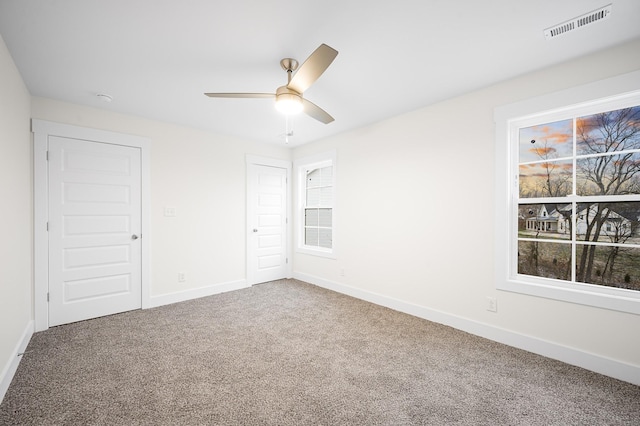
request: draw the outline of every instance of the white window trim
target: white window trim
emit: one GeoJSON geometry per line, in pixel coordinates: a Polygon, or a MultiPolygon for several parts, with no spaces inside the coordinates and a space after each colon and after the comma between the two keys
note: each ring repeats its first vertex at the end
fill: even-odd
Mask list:
{"type": "Polygon", "coordinates": [[[529,277],[525,280],[518,278],[511,254],[514,249],[513,231],[517,228],[512,210],[513,204],[510,196],[518,193],[518,184],[513,166],[516,146],[509,143],[509,135],[511,124],[516,121],[524,124],[526,120],[535,121],[536,117],[553,113],[561,116],[570,110],[574,111],[580,108],[587,110],[595,104],[604,105],[608,103],[615,106],[640,93],[640,70],[630,73],[512,104],[499,107],[494,110],[494,118],[496,126],[495,203],[495,272],[497,289],[619,311],[640,314],[640,292],[629,290],[578,283],[574,283],[529,277]],[[510,191],[509,185],[515,185],[510,191]]]}
{"type": "Polygon", "coordinates": [[[336,213],[336,177],[337,175],[336,150],[331,151],[294,160],[294,167],[296,179],[296,191],[297,195],[296,206],[296,230],[295,234],[296,242],[296,252],[311,255],[336,259],[336,242],[337,238],[336,213]],[[311,168],[316,168],[320,166],[326,166],[330,164],[333,168],[332,179],[333,196],[332,205],[332,249],[320,247],[308,246],[304,245],[304,210],[306,171],[311,168]]]}

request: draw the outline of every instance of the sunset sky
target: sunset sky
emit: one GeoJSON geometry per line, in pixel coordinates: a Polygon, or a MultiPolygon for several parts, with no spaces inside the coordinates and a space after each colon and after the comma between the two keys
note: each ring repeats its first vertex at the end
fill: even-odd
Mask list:
{"type": "Polygon", "coordinates": [[[640,149],[640,105],[635,107],[605,112],[605,113],[586,116],[577,118],[576,122],[577,130],[577,134],[578,154],[588,154],[627,150],[640,149]],[[593,141],[590,147],[584,143],[582,137],[586,137],[593,141]]]}
{"type": "Polygon", "coordinates": [[[550,173],[553,184],[556,191],[561,187],[557,186],[559,182],[564,182],[561,193],[556,193],[555,196],[564,196],[569,195],[572,191],[572,183],[573,161],[557,161],[532,164],[524,164],[519,166],[519,172],[520,178],[519,182],[520,188],[520,197],[550,196],[543,188],[546,188],[547,173],[550,173]]]}
{"type": "Polygon", "coordinates": [[[522,163],[566,157],[571,157],[573,154],[573,120],[569,119],[520,129],[519,138],[519,162],[522,163]]]}

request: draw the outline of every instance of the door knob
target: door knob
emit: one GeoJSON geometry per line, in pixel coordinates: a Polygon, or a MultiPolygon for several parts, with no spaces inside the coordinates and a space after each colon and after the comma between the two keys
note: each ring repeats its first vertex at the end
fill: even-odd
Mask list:
{"type": "Polygon", "coordinates": [[[132,241],[133,240],[137,240],[139,238],[138,235],[134,234],[131,236],[132,241]]]}

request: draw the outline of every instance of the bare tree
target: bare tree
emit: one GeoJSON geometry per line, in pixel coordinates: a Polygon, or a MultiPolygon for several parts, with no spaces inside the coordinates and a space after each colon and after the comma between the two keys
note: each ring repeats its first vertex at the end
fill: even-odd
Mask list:
{"type": "MultiPolygon", "coordinates": [[[[608,218],[610,211],[607,204],[603,203],[585,203],[577,205],[577,214],[583,213],[586,225],[584,237],[584,241],[598,241],[602,231],[602,227],[608,218]]],[[[577,270],[576,279],[581,282],[591,282],[593,270],[596,249],[597,247],[593,245],[583,245],[577,270]]]]}
{"type": "MultiPolygon", "coordinates": [[[[638,214],[640,203],[621,203],[618,207],[618,213],[619,217],[612,221],[610,221],[611,229],[605,229],[605,233],[612,243],[624,243],[638,232],[640,222],[638,219],[638,214]],[[629,215],[625,214],[629,211],[629,215]]],[[[602,273],[601,284],[605,284],[605,277],[607,277],[609,282],[613,282],[613,275],[616,258],[626,250],[618,246],[611,246],[607,255],[607,258],[602,273]]]]}
{"type": "MultiPolygon", "coordinates": [[[[584,184],[579,189],[579,195],[619,195],[640,193],[640,154],[629,150],[640,149],[640,106],[596,114],[585,119],[579,120],[577,128],[577,140],[579,153],[583,155],[594,154],[604,154],[579,160],[577,172],[584,184]]],[[[611,215],[610,205],[605,203],[593,203],[580,206],[586,213],[586,228],[583,241],[597,241],[603,233],[602,228],[611,215]]],[[[582,282],[591,282],[596,249],[595,245],[583,245],[577,271],[577,279],[582,282]]],[[[613,273],[616,253],[608,262],[609,276],[613,273]]]]}
{"type": "Polygon", "coordinates": [[[572,173],[563,169],[563,163],[556,161],[557,157],[557,153],[555,149],[550,146],[546,138],[542,143],[534,139],[530,141],[534,145],[533,150],[541,160],[545,160],[541,165],[544,171],[544,182],[542,187],[537,187],[532,195],[536,197],[542,196],[555,197],[564,196],[571,192],[571,181],[572,173]]]}

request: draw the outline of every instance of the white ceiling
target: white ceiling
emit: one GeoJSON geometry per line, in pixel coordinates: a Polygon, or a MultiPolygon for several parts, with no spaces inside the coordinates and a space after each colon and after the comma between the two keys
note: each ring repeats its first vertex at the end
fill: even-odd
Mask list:
{"type": "Polygon", "coordinates": [[[340,51],[332,65],[304,95],[335,117],[335,122],[325,125],[303,115],[294,117],[291,147],[355,128],[541,68],[640,37],[640,1],[636,0],[320,0],[0,0],[0,32],[31,94],[194,127],[270,143],[284,144],[285,118],[277,113],[269,99],[215,99],[204,97],[203,92],[272,92],[286,82],[286,75],[279,65],[280,58],[293,57],[301,62],[323,42],[340,51]],[[612,14],[606,19],[547,42],[542,30],[613,2],[612,14]],[[95,97],[99,92],[114,96],[110,104],[95,97]]]}

